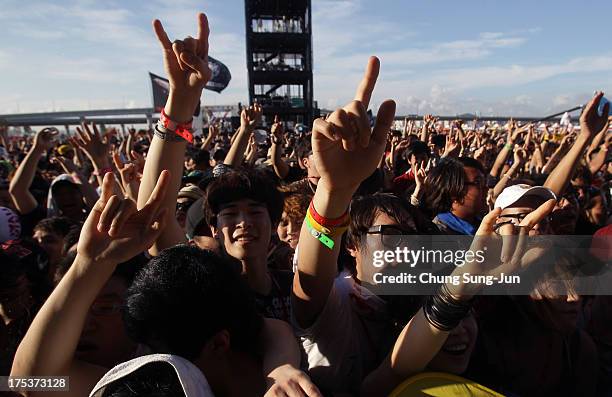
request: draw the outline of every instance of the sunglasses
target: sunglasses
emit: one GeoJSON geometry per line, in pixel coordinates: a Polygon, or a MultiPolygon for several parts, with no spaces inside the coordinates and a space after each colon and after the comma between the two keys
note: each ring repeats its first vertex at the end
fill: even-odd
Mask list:
{"type": "Polygon", "coordinates": [[[403,236],[410,235],[415,235],[419,233],[414,228],[401,226],[402,225],[378,225],[369,228],[365,234],[380,235],[381,243],[385,246],[389,246],[396,247],[400,245],[403,239],[403,236]]]}

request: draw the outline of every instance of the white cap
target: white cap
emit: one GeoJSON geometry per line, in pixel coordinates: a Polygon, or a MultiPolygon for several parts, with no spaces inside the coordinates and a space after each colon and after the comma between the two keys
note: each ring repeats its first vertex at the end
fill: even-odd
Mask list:
{"type": "Polygon", "coordinates": [[[165,362],[171,365],[175,370],[184,393],[184,397],[215,397],[203,373],[193,364],[189,361],[179,356],[166,354],[152,354],[139,357],[117,365],[106,373],[95,386],[88,397],[99,397],[103,396],[105,388],[112,383],[129,375],[147,364],[155,362],[165,362]]]}
{"type": "Polygon", "coordinates": [[[526,184],[517,184],[505,188],[497,198],[493,207],[504,209],[509,207],[523,197],[529,195],[540,197],[545,201],[551,199],[556,199],[555,193],[546,187],[538,186],[533,187],[526,184]]]}

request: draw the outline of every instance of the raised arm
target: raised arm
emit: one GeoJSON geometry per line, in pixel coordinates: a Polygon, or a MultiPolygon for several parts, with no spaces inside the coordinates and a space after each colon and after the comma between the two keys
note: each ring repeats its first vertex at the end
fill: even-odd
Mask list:
{"type": "MultiPolygon", "coordinates": [[[[384,101],[378,112],[375,126],[372,132],[369,124],[366,111],[377,79],[380,65],[377,58],[371,57],[354,100],[343,108],[338,109],[325,119],[316,119],[313,126],[312,143],[315,164],[321,175],[313,200],[313,207],[319,215],[327,219],[335,219],[341,217],[346,213],[352,197],[361,182],[375,170],[382,156],[395,112],[395,103],[391,101],[384,101]]],[[[307,327],[313,323],[325,304],[337,273],[337,261],[340,248],[341,232],[327,236],[334,241],[333,249],[329,248],[312,235],[306,221],[301,228],[298,268],[294,278],[293,298],[293,308],[298,324],[303,327],[307,327]]]]}
{"type": "Polygon", "coordinates": [[[286,163],[282,158],[282,146],[284,139],[284,129],[282,123],[278,120],[278,116],[276,116],[275,121],[271,128],[271,150],[272,164],[275,172],[278,177],[282,179],[286,178],[289,172],[289,167],[286,163]]]}
{"type": "MultiPolygon", "coordinates": [[[[168,118],[176,123],[185,123],[190,121],[201,95],[202,90],[212,75],[208,63],[208,42],[209,28],[206,16],[200,12],[198,16],[198,32],[197,39],[189,37],[182,41],[171,43],[159,19],[152,22],[155,32],[162,49],[165,70],[168,76],[170,84],[170,92],[164,110],[168,118]]],[[[177,136],[174,132],[168,130],[155,133],[153,138],[147,156],[138,195],[138,208],[145,205],[147,196],[149,197],[162,170],[166,169],[170,171],[170,179],[167,194],[162,205],[170,214],[175,212],[177,195],[180,188],[187,142],[177,136]]],[[[155,255],[163,249],[186,241],[185,233],[173,216],[169,218],[167,226],[156,242],[150,252],[155,255]]]]}
{"type": "Polygon", "coordinates": [[[34,197],[29,190],[36,172],[38,163],[43,154],[55,145],[55,140],[59,132],[54,128],[44,128],[36,134],[33,145],[23,160],[19,165],[13,178],[10,183],[9,192],[16,208],[22,214],[26,214],[32,212],[38,205],[34,197]]]}
{"type": "MultiPolygon", "coordinates": [[[[441,286],[436,295],[427,298],[423,306],[402,330],[391,351],[378,368],[368,375],[362,384],[360,396],[374,396],[387,395],[401,382],[411,376],[423,371],[438,353],[451,332],[469,312],[471,299],[484,285],[476,283],[459,283],[455,285],[450,283],[441,286]]],[[[551,213],[554,208],[556,200],[552,199],[545,202],[523,219],[520,223],[520,235],[518,240],[510,238],[504,239],[500,250],[489,250],[484,256],[484,261],[475,260],[467,263],[462,267],[456,267],[452,274],[461,278],[463,274],[483,275],[497,277],[503,274],[513,274],[533,264],[535,260],[544,255],[544,251],[527,250],[521,242],[535,225],[551,213]],[[508,258],[500,259],[500,252],[508,252],[508,258]]],[[[501,211],[498,207],[487,214],[483,219],[470,248],[473,252],[482,251],[493,242],[494,228],[501,211]]]]}
{"type": "Polygon", "coordinates": [[[224,164],[234,168],[238,167],[242,164],[247,147],[249,138],[255,127],[257,125],[261,122],[262,110],[261,105],[256,103],[248,108],[244,108],[241,113],[241,124],[239,129],[235,134],[235,136],[227,155],[224,160],[224,164]]]}
{"type": "Polygon", "coordinates": [[[214,125],[210,125],[209,128],[209,132],[206,138],[203,142],[200,148],[202,150],[210,150],[210,146],[211,147],[214,140],[218,135],[219,131],[218,127],[214,125]]]}
{"type": "Polygon", "coordinates": [[[83,226],[77,248],[77,257],[68,271],[37,314],[17,350],[11,372],[11,376],[70,376],[70,391],[57,394],[63,396],[86,396],[107,369],[76,360],[74,356],[90,307],[118,264],[131,258],[149,247],[162,230],[166,212],[160,206],[169,180],[167,172],[162,174],[146,205],[138,212],[133,201],[113,196],[113,175],[108,173],[104,178],[101,196],[90,213],[83,226]]]}
{"type": "Polygon", "coordinates": [[[603,130],[607,131],[610,121],[608,117],[609,104],[604,105],[604,113],[600,116],[597,111],[599,102],[603,96],[603,92],[598,92],[585,108],[580,117],[580,132],[576,140],[565,157],[560,162],[549,175],[543,186],[550,188],[559,197],[569,182],[584,151],[594,137],[603,130]]]}

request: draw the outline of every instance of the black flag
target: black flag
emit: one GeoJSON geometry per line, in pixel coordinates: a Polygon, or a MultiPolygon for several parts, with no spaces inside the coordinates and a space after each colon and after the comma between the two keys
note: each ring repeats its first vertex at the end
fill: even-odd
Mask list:
{"type": "Polygon", "coordinates": [[[226,65],[212,57],[209,56],[208,59],[209,67],[212,71],[212,75],[205,88],[219,93],[226,88],[229,83],[231,79],[231,74],[229,70],[226,65]]]}
{"type": "MultiPolygon", "coordinates": [[[[209,66],[212,72],[211,78],[205,87],[205,88],[219,93],[228,86],[231,76],[230,72],[226,65],[215,59],[209,56],[209,66]]],[[[161,110],[165,105],[169,92],[169,84],[168,80],[152,73],[149,73],[151,79],[153,95],[153,106],[156,112],[161,112],[161,110]]],[[[195,116],[199,115],[199,110],[200,106],[198,103],[195,116]]]]}
{"type": "MultiPolygon", "coordinates": [[[[160,113],[166,104],[169,93],[169,81],[166,79],[149,72],[151,80],[152,85],[153,97],[153,102],[154,112],[160,113]]],[[[198,117],[200,113],[201,102],[199,101],[195,109],[193,116],[198,117]]]]}

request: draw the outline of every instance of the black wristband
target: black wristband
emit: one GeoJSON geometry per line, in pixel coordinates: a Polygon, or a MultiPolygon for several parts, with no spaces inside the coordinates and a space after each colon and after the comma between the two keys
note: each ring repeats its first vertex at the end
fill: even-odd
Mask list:
{"type": "Polygon", "coordinates": [[[447,286],[444,283],[440,288],[437,294],[428,297],[423,307],[425,317],[431,325],[441,331],[450,332],[459,325],[463,318],[465,318],[471,309],[471,300],[467,301],[459,300],[453,297],[448,290],[447,286]]]}

